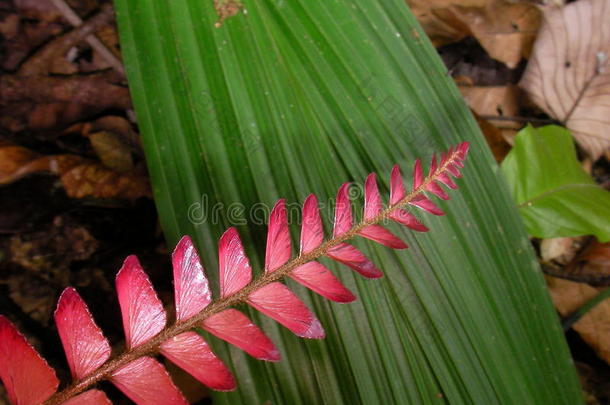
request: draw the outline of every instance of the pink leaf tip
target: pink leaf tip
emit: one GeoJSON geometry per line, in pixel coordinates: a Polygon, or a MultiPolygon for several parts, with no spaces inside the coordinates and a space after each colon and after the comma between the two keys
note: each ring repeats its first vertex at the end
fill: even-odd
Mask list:
{"type": "Polygon", "coordinates": [[[132,255],[126,259],[116,278],[116,288],[122,315],[123,323],[127,346],[132,348],[142,344],[160,332],[166,326],[166,313],[161,302],[157,296],[149,279],[142,268],[136,256],[132,255]]]}
{"type": "Polygon", "coordinates": [[[52,395],[56,390],[59,382],[54,371],[30,344],[26,340],[6,317],[0,315],[0,378],[4,383],[9,399],[13,404],[26,405],[39,405],[52,395]]]}
{"type": "Polygon", "coordinates": [[[306,199],[303,205],[302,212],[302,224],[300,244],[300,250],[301,254],[305,254],[317,248],[323,241],[324,237],[324,233],[318,206],[318,201],[315,195],[311,194],[306,199]]]}
{"type": "Polygon", "coordinates": [[[71,372],[75,379],[81,379],[101,366],[110,356],[111,348],[101,329],[96,325],[86,305],[74,288],[69,287],[64,290],[59,299],[54,317],[71,372]]]}
{"type": "Polygon", "coordinates": [[[192,240],[188,236],[184,236],[177,245],[173,253],[172,258],[174,281],[174,289],[177,320],[181,321],[190,318],[205,308],[211,302],[211,292],[209,286],[208,280],[205,275],[203,267],[192,240]]]}
{"type": "Polygon", "coordinates": [[[265,262],[265,268],[267,272],[272,272],[284,264],[290,259],[291,253],[291,243],[284,199],[280,199],[274,207],[270,215],[268,227],[268,231],[265,262]]]}
{"type": "Polygon", "coordinates": [[[406,196],[405,188],[404,187],[402,175],[400,169],[398,165],[394,165],[391,173],[390,188],[390,204],[392,205],[396,204],[406,196]]]}
{"type": "Polygon", "coordinates": [[[262,360],[275,362],[280,360],[280,353],[273,343],[246,315],[235,309],[230,308],[219,313],[211,316],[204,321],[203,326],[206,330],[218,337],[238,347],[255,358],[262,360]]]}
{"type": "Polygon", "coordinates": [[[339,189],[336,197],[335,212],[333,232],[333,236],[336,237],[340,236],[347,232],[352,228],[353,224],[351,209],[351,203],[349,197],[349,189],[350,183],[344,183],[339,189]]]}
{"type": "Polygon", "coordinates": [[[313,313],[300,301],[298,297],[283,284],[276,282],[272,282],[251,293],[248,299],[248,303],[261,312],[275,320],[290,330],[298,336],[307,338],[320,339],[324,337],[324,331],[321,325],[313,313]]]}
{"type": "Polygon", "coordinates": [[[215,355],[207,343],[200,335],[195,332],[190,331],[179,334],[162,343],[160,347],[162,354],[175,364],[190,374],[203,384],[213,389],[221,391],[229,391],[235,389],[235,382],[233,377],[230,372],[220,359],[215,355]]]}
{"type": "Polygon", "coordinates": [[[188,403],[181,393],[171,380],[165,368],[156,360],[150,357],[140,357],[113,373],[110,379],[113,384],[138,405],[156,405],[160,404],[173,405],[188,405],[188,403]]]}
{"type": "Polygon", "coordinates": [[[245,253],[240,237],[236,229],[231,226],[221,237],[219,243],[219,262],[220,286],[221,296],[224,297],[234,294],[249,284],[252,278],[252,272],[248,258],[245,253]]]}
{"type": "Polygon", "coordinates": [[[368,221],[373,219],[382,212],[382,203],[377,184],[376,180],[376,176],[374,173],[370,173],[367,177],[365,181],[365,192],[364,197],[365,201],[364,214],[364,219],[368,221]]]}

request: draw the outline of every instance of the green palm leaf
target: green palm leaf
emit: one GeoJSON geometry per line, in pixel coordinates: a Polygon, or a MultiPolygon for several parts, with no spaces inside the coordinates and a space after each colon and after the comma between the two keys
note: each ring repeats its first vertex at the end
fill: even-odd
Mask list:
{"type": "MultiPolygon", "coordinates": [[[[447,216],[422,218],[432,231],[421,235],[391,226],[412,247],[405,251],[394,251],[362,241],[356,242],[387,275],[379,281],[365,281],[331,263],[327,263],[360,298],[354,305],[332,304],[290,284],[312,306],[328,333],[324,341],[303,341],[262,316],[253,316],[280,348],[284,360],[274,365],[257,361],[211,338],[221,357],[234,369],[239,384],[236,392],[215,394],[215,403],[357,404],[498,403],[574,404],[582,400],[571,360],[528,240],[499,171],[469,113],[434,50],[401,0],[246,0],[241,11],[218,27],[212,0],[157,1],[117,0],[116,5],[125,62],[162,224],[170,244],[186,233],[196,239],[211,280],[216,279],[216,241],[227,226],[238,225],[255,269],[261,267],[266,231],[261,221],[261,202],[268,208],[281,196],[295,205],[314,192],[322,203],[327,227],[331,217],[331,198],[342,181],[362,182],[368,172],[375,171],[387,181],[393,163],[405,164],[466,139],[472,143],[471,156],[452,201],[439,203],[447,216]]],[[[294,236],[297,241],[297,218],[292,218],[294,236]]]]}

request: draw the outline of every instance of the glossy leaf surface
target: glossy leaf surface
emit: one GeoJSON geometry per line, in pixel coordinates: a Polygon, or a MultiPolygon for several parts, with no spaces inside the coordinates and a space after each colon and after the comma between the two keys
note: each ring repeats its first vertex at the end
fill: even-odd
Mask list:
{"type": "Polygon", "coordinates": [[[17,330],[13,324],[5,317],[0,314],[0,377],[5,387],[11,403],[21,405],[37,405],[45,400],[55,392],[59,382],[54,372],[45,361],[17,330]]]}
{"type": "Polygon", "coordinates": [[[149,357],[142,357],[125,366],[114,373],[110,380],[118,388],[133,401],[138,405],[155,405],[159,404],[176,405],[187,405],[188,403],[178,389],[173,383],[166,370],[157,360],[149,357]]]}
{"type": "Polygon", "coordinates": [[[209,387],[221,391],[227,391],[235,388],[235,382],[230,372],[222,362],[213,352],[207,343],[201,336],[194,332],[185,332],[168,340],[162,344],[160,348],[162,354],[174,363],[194,377],[199,381],[209,387]]]}
{"type": "Polygon", "coordinates": [[[153,288],[149,278],[144,272],[136,256],[128,256],[116,277],[116,286],[123,322],[127,347],[132,348],[143,343],[158,333],[165,327],[167,316],[162,304],[153,288]]]}
{"type": "Polygon", "coordinates": [[[54,316],[57,327],[68,362],[69,367],[73,377],[79,379],[94,371],[110,357],[111,348],[101,329],[96,325],[86,305],[74,288],[66,288],[60,297],[54,316]]]}
{"type": "Polygon", "coordinates": [[[200,258],[190,238],[186,235],[180,241],[176,247],[172,256],[175,296],[176,316],[178,320],[184,320],[189,318],[203,309],[209,304],[212,298],[209,283],[204,273],[200,258]]]}

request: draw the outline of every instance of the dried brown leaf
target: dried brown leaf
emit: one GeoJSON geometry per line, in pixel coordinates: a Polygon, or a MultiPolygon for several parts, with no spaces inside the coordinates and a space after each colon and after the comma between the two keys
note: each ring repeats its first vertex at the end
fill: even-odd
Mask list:
{"type": "MultiPolygon", "coordinates": [[[[579,333],[585,342],[589,344],[603,360],[610,364],[610,300],[605,300],[594,307],[577,322],[573,325],[573,329],[579,333]]],[[[557,309],[562,316],[566,316],[572,313],[594,297],[599,294],[600,290],[583,283],[579,283],[558,278],[547,276],[547,281],[552,299],[557,309]]]]}
{"type": "Polygon", "coordinates": [[[40,172],[48,172],[58,175],[68,196],[78,198],[89,196],[97,198],[119,198],[133,200],[142,197],[150,197],[151,195],[148,179],[143,175],[130,173],[119,173],[103,166],[96,162],[74,155],[65,155],[41,156],[22,147],[0,143],[0,156],[2,163],[0,167],[0,184],[8,184],[30,174],[40,172]]]}
{"type": "Polygon", "coordinates": [[[477,8],[457,6],[450,9],[460,21],[468,27],[471,35],[475,37],[492,58],[504,63],[510,68],[515,68],[523,57],[529,57],[541,20],[541,13],[539,9],[530,3],[511,3],[501,0],[492,0],[484,8],[477,8]]]}
{"type": "Polygon", "coordinates": [[[584,278],[589,278],[593,280],[610,280],[610,243],[601,243],[595,240],[591,242],[577,258],[570,262],[566,268],[566,273],[577,275],[584,278]]]}
{"type": "Polygon", "coordinates": [[[512,148],[504,138],[500,130],[488,121],[484,119],[473,111],[473,113],[478,124],[486,139],[487,143],[491,150],[497,162],[500,163],[512,148]]]}
{"type": "Polygon", "coordinates": [[[610,56],[610,0],[581,0],[559,8],[554,7],[546,10],[544,14],[544,20],[529,63],[520,84],[536,104],[552,117],[564,123],[572,132],[579,144],[595,159],[602,155],[610,146],[610,64],[607,60],[610,56]]]}
{"type": "Polygon", "coordinates": [[[504,63],[511,68],[516,67],[522,57],[528,57],[540,23],[541,14],[537,7],[530,3],[522,2],[511,2],[504,0],[407,0],[413,12],[434,44],[438,46],[458,41],[467,36],[474,36],[491,57],[504,63]]]}
{"type": "Polygon", "coordinates": [[[29,129],[40,129],[57,128],[85,119],[108,109],[124,110],[131,107],[128,88],[116,84],[117,75],[113,71],[87,75],[53,76],[30,76],[8,75],[0,76],[0,126],[14,132],[29,129]]]}
{"type": "Polygon", "coordinates": [[[133,170],[133,160],[129,148],[115,135],[111,132],[105,131],[101,131],[90,134],[89,137],[91,144],[101,162],[107,167],[120,173],[126,173],[133,170]]]}
{"type": "Polygon", "coordinates": [[[500,128],[504,139],[512,139],[518,130],[523,126],[523,122],[511,121],[510,119],[519,115],[519,89],[512,85],[500,86],[457,86],[465,100],[470,107],[474,111],[492,124],[500,128]]]}
{"type": "Polygon", "coordinates": [[[121,198],[131,200],[135,200],[141,197],[151,197],[150,187],[146,177],[129,174],[121,174],[106,168],[98,164],[89,162],[85,162],[75,166],[61,175],[60,178],[67,193],[70,197],[77,198],[82,198],[88,196],[99,198],[121,198]]]}

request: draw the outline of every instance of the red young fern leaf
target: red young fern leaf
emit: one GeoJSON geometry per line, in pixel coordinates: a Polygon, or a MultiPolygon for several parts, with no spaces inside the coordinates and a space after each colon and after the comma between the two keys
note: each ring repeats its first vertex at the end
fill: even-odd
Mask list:
{"type": "Polygon", "coordinates": [[[221,237],[219,243],[219,263],[220,285],[221,296],[226,297],[231,295],[242,289],[251,282],[252,276],[252,271],[240,238],[235,228],[229,228],[221,237]]]}
{"type": "Polygon", "coordinates": [[[111,401],[107,397],[105,393],[101,391],[96,389],[92,389],[76,396],[64,402],[63,401],[63,405],[112,405],[111,401]]]}
{"type": "Polygon", "coordinates": [[[76,379],[81,379],[102,365],[110,356],[111,352],[110,345],[100,329],[95,323],[85,303],[74,289],[69,287],[64,290],[59,299],[54,316],[57,327],[64,349],[72,376],[76,379]]]}
{"type": "Polygon", "coordinates": [[[28,405],[35,405],[41,403],[54,393],[59,383],[54,371],[47,363],[4,316],[0,315],[0,375],[8,394],[9,399],[13,404],[28,405]]]}
{"type": "Polygon", "coordinates": [[[280,199],[276,204],[271,212],[268,227],[268,233],[266,249],[266,254],[265,271],[272,272],[284,264],[290,259],[291,253],[291,244],[284,199],[280,199]]]}
{"type": "Polygon", "coordinates": [[[337,194],[332,238],[325,240],[317,199],[311,194],[303,204],[299,255],[291,260],[291,242],[284,199],[279,200],[270,214],[264,272],[253,281],[251,268],[237,230],[231,227],[219,238],[219,262],[220,298],[212,300],[211,291],[197,252],[189,236],[182,237],[172,256],[176,319],[174,324],[167,326],[167,314],[150,281],[135,256],[128,257],[117,275],[116,284],[125,333],[127,350],[111,359],[109,343],[95,323],[85,304],[74,289],[68,287],[60,297],[55,318],[70,369],[75,381],[61,392],[55,393],[58,383],[54,372],[7,319],[0,315],[0,377],[6,386],[10,401],[15,404],[83,404],[100,405],[110,403],[104,393],[92,388],[99,380],[109,380],[137,404],[185,404],[185,399],[173,383],[163,365],[151,356],[159,353],[192,375],[202,383],[216,390],[232,390],[235,386],[234,377],[194,328],[202,328],[261,360],[278,361],[281,355],[272,342],[246,315],[231,307],[245,303],[275,320],[299,336],[309,338],[324,338],[324,330],[317,318],[291,290],[278,281],[287,276],[326,298],[338,302],[349,302],[356,299],[327,268],[316,260],[324,256],[346,265],[365,277],[378,278],[383,274],[364,254],[346,241],[358,235],[394,249],[404,249],[408,245],[380,224],[387,218],[420,232],[429,230],[406,207],[412,206],[434,215],[445,214],[425,193],[447,200],[449,196],[440,184],[454,190],[457,186],[450,176],[460,177],[469,144],[465,142],[439,156],[433,156],[426,176],[418,158],[413,171],[413,186],[407,194],[399,166],[395,166],[391,172],[389,205],[384,208],[373,173],[365,181],[364,211],[361,222],[354,224],[348,183],[342,184],[337,194]]]}
{"type": "Polygon", "coordinates": [[[114,372],[110,378],[113,384],[132,400],[139,405],[174,404],[187,404],[187,402],[177,388],[176,388],[164,367],[157,360],[147,356],[136,359],[125,366],[114,372]]]}
{"type": "Polygon", "coordinates": [[[187,235],[180,240],[173,253],[172,259],[174,282],[176,317],[178,321],[186,320],[202,310],[211,302],[211,293],[204,270],[196,250],[190,238],[187,235]]]}
{"type": "Polygon", "coordinates": [[[257,359],[269,361],[280,361],[280,353],[273,343],[246,315],[235,309],[230,308],[219,313],[211,316],[203,321],[203,328],[218,337],[236,346],[257,359]]]}

